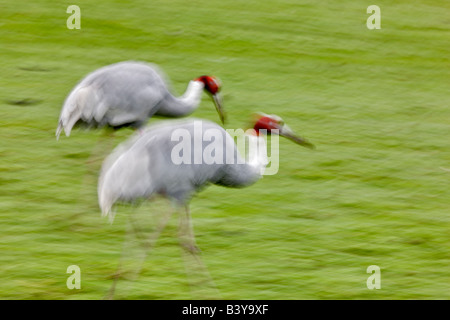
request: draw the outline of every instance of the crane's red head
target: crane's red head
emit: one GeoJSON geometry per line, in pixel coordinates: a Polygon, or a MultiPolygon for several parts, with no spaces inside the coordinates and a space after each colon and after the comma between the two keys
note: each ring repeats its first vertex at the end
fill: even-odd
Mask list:
{"type": "Polygon", "coordinates": [[[194,80],[199,81],[203,83],[204,84],[204,88],[212,97],[219,115],[222,122],[223,123],[225,123],[225,115],[224,110],[222,104],[222,99],[219,93],[220,90],[222,85],[219,79],[213,76],[204,75],[194,80]]]}
{"type": "Polygon", "coordinates": [[[273,115],[271,116],[265,115],[261,115],[257,120],[254,126],[254,130],[259,134],[260,134],[260,130],[266,130],[267,133],[272,133],[272,130],[280,130],[284,123],[282,119],[278,117],[273,115]]]}
{"type": "Polygon", "coordinates": [[[203,82],[205,90],[209,92],[210,94],[215,95],[220,91],[221,87],[221,83],[219,79],[213,76],[210,76],[204,75],[194,80],[198,81],[203,82]]]}
{"type": "Polygon", "coordinates": [[[258,135],[262,133],[278,134],[291,140],[300,145],[313,149],[314,145],[309,142],[305,139],[296,135],[284,122],[282,118],[276,115],[259,114],[256,118],[256,123],[255,121],[254,129],[258,135]]]}

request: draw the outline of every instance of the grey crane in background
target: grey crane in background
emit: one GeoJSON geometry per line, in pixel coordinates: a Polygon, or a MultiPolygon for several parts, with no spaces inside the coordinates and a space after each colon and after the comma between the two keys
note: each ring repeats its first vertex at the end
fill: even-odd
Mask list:
{"type": "Polygon", "coordinates": [[[76,85],[67,97],[62,108],[56,132],[57,140],[63,129],[68,137],[74,125],[79,121],[90,126],[109,126],[115,128],[126,126],[137,128],[143,127],[149,118],[156,114],[169,117],[181,117],[189,114],[198,107],[201,99],[201,94],[203,90],[207,91],[212,97],[222,122],[224,122],[224,113],[219,92],[221,85],[218,79],[212,76],[202,76],[190,81],[185,93],[179,97],[175,97],[171,92],[165,76],[156,65],[142,62],[124,61],[103,67],[89,74],[76,85]]]}
{"type": "Polygon", "coordinates": [[[240,155],[233,137],[219,125],[209,121],[197,119],[186,119],[166,121],[150,127],[117,147],[103,162],[98,185],[98,200],[103,216],[114,217],[113,206],[116,202],[132,202],[142,199],[148,199],[155,195],[162,195],[174,201],[179,207],[186,210],[186,214],[180,214],[180,237],[181,245],[193,253],[197,250],[194,237],[188,204],[191,196],[209,184],[213,184],[237,188],[248,186],[260,179],[267,164],[267,149],[262,132],[271,133],[286,137],[298,144],[311,148],[314,146],[306,140],[296,135],[277,115],[262,115],[256,119],[253,130],[245,134],[249,146],[247,160],[240,155]],[[208,154],[214,154],[214,162],[204,157],[208,154]],[[211,146],[214,135],[215,151],[208,150],[211,146]]]}

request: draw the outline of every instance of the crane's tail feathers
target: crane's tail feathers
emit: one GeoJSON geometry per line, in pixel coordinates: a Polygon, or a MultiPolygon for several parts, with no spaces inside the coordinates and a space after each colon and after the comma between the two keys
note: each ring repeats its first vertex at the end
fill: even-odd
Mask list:
{"type": "MultiPolygon", "coordinates": [[[[111,223],[115,217],[114,207],[115,203],[119,201],[130,202],[136,199],[149,197],[147,196],[152,193],[152,186],[149,185],[151,180],[149,174],[145,172],[149,161],[145,155],[139,154],[137,157],[135,153],[129,151],[140,146],[140,135],[136,134],[132,138],[118,145],[112,152],[103,162],[98,181],[97,194],[98,192],[98,201],[103,217],[108,216],[111,223]],[[143,181],[149,182],[143,186],[143,181]]],[[[148,142],[143,139],[143,143],[148,142]]]]}
{"type": "MultiPolygon", "coordinates": [[[[90,107],[96,104],[99,100],[94,91],[90,86],[85,86],[79,85],[74,88],[65,101],[62,109],[56,133],[57,141],[59,138],[60,134],[64,129],[66,136],[70,136],[71,131],[73,127],[81,118],[85,120],[89,120],[93,118],[93,111],[90,107]]],[[[100,111],[104,113],[104,108],[100,111]]]]}
{"type": "Polygon", "coordinates": [[[99,193],[99,204],[101,211],[101,216],[104,217],[109,217],[109,221],[112,225],[115,216],[115,212],[111,209],[114,203],[114,201],[112,201],[111,197],[109,197],[101,190],[99,193]]]}
{"type": "Polygon", "coordinates": [[[56,139],[58,142],[60,135],[60,134],[63,128],[62,121],[60,120],[58,124],[58,127],[57,127],[55,135],[56,135],[56,139]]]}
{"type": "Polygon", "coordinates": [[[98,203],[101,210],[101,216],[104,217],[108,216],[111,224],[114,219],[115,213],[112,209],[114,204],[117,200],[117,196],[114,191],[109,185],[108,176],[107,172],[105,169],[105,162],[102,166],[101,172],[98,181],[97,191],[98,195],[98,203]]]}
{"type": "Polygon", "coordinates": [[[108,173],[109,167],[108,167],[111,154],[103,163],[102,167],[98,181],[97,194],[98,192],[98,203],[101,210],[101,217],[108,217],[111,224],[114,219],[115,215],[115,211],[113,209],[114,204],[118,200],[118,196],[114,187],[115,184],[110,181],[111,177],[108,173]]]}

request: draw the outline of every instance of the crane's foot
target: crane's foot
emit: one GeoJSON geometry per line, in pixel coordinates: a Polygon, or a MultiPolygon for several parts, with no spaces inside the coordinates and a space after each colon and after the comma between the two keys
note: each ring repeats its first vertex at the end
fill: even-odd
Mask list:
{"type": "Polygon", "coordinates": [[[181,243],[182,248],[188,252],[195,255],[195,254],[199,254],[201,251],[195,244],[191,243],[181,243]]]}

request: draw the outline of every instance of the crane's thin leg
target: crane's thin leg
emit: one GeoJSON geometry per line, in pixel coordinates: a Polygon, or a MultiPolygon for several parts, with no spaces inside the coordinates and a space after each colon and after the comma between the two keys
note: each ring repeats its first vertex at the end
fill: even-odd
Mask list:
{"type": "Polygon", "coordinates": [[[184,214],[180,211],[180,221],[179,234],[185,268],[185,270],[188,280],[191,292],[195,299],[220,299],[220,294],[217,288],[201,258],[200,251],[196,245],[189,205],[184,205],[184,214]]]}
{"type": "MultiPolygon", "coordinates": [[[[127,232],[127,236],[131,230],[131,232],[140,242],[142,253],[139,259],[137,268],[135,270],[132,275],[127,277],[128,279],[132,280],[136,280],[140,273],[142,269],[143,264],[147,256],[155,244],[160,235],[169,221],[173,211],[169,211],[168,213],[163,215],[155,229],[147,239],[144,235],[140,229],[136,224],[131,215],[129,217],[129,223],[130,228],[127,232]]],[[[104,298],[110,300],[114,298],[114,296],[118,280],[121,276],[124,271],[123,266],[125,258],[125,253],[129,250],[126,250],[125,245],[126,240],[124,240],[124,243],[121,256],[118,267],[113,277],[113,283],[108,293],[104,298]]]]}
{"type": "Polygon", "coordinates": [[[191,294],[193,299],[209,300],[212,299],[221,299],[220,293],[211,276],[206,266],[203,262],[201,258],[200,254],[194,253],[189,252],[182,248],[182,258],[183,258],[186,276],[188,281],[191,294]]]}
{"type": "MultiPolygon", "coordinates": [[[[122,249],[120,258],[118,266],[113,276],[113,283],[110,288],[107,294],[108,295],[105,295],[104,299],[110,300],[114,299],[115,290],[116,288],[117,282],[123,271],[124,256],[124,252],[126,252],[126,240],[125,238],[122,245],[122,249]]],[[[128,235],[128,231],[127,229],[126,235],[128,235]]]]}
{"type": "Polygon", "coordinates": [[[102,156],[104,158],[110,149],[111,149],[114,142],[114,137],[113,132],[106,131],[97,141],[87,160],[85,160],[83,177],[79,187],[76,211],[71,215],[70,220],[74,224],[81,223],[85,223],[87,219],[94,219],[98,222],[98,215],[86,215],[87,212],[98,212],[98,204],[96,196],[97,194],[97,181],[98,173],[101,167],[102,156]]]}
{"type": "MultiPolygon", "coordinates": [[[[115,130],[107,127],[103,129],[103,131],[96,143],[96,144],[89,158],[86,163],[89,165],[101,163],[105,157],[109,152],[112,148],[113,143],[115,139],[115,130]]],[[[92,168],[96,169],[94,165],[92,168]]]]}
{"type": "Polygon", "coordinates": [[[97,202],[93,196],[96,195],[97,179],[101,166],[103,160],[109,153],[113,147],[114,142],[115,138],[114,131],[109,128],[105,128],[102,134],[97,141],[89,157],[86,161],[86,173],[83,178],[82,187],[80,191],[80,199],[91,209],[97,209],[97,202]],[[92,205],[95,208],[91,208],[92,205]]]}
{"type": "Polygon", "coordinates": [[[184,208],[185,210],[185,214],[180,212],[180,217],[179,234],[180,242],[181,246],[194,255],[200,251],[196,244],[195,239],[190,211],[189,206],[185,204],[184,208]]]}
{"type": "Polygon", "coordinates": [[[142,233],[138,229],[137,225],[133,221],[132,224],[133,230],[137,236],[139,238],[142,240],[141,245],[143,249],[143,253],[141,257],[139,267],[137,270],[136,274],[139,275],[142,268],[143,263],[151,250],[154,246],[157,240],[162,232],[165,228],[172,215],[173,211],[170,211],[162,217],[153,233],[146,239],[142,233]]]}

